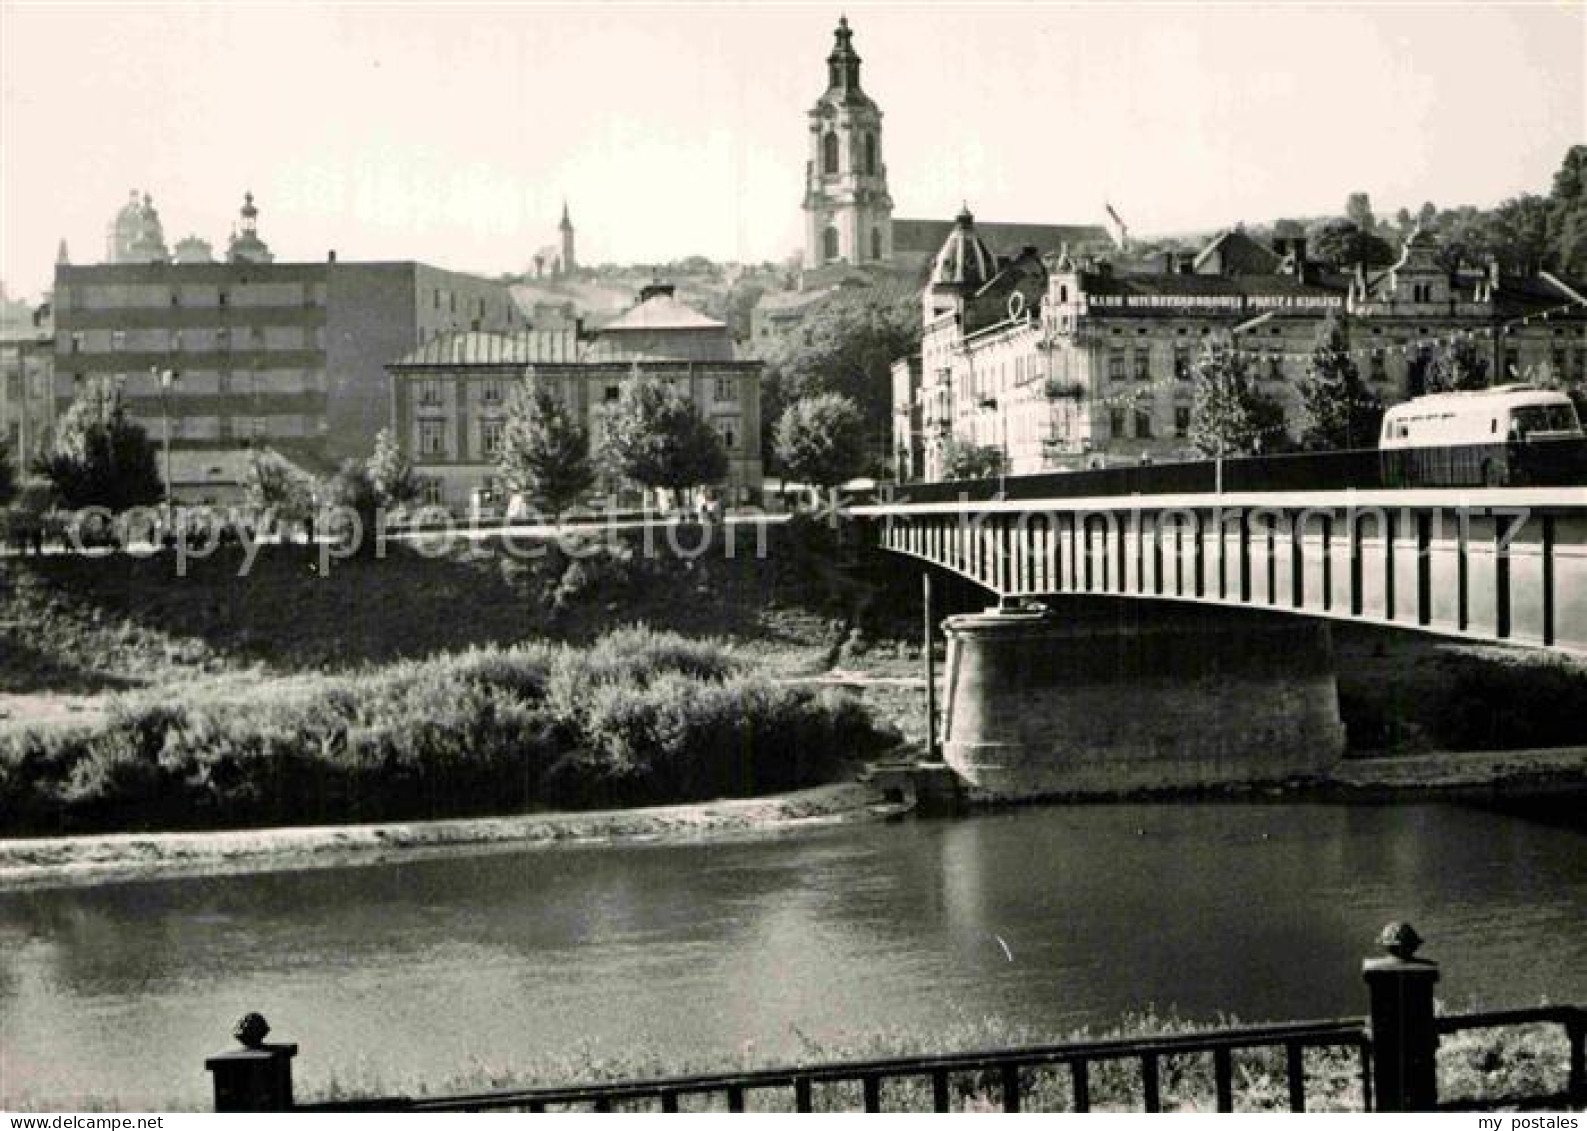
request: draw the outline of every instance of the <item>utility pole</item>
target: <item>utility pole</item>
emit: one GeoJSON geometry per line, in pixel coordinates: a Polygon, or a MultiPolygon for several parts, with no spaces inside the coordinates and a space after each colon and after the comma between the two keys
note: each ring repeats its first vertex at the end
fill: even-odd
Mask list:
{"type": "Polygon", "coordinates": [[[161,370],[151,365],[150,374],[159,384],[162,415],[163,473],[165,492],[165,533],[173,533],[173,495],[169,391],[177,376],[176,372],[170,367],[161,370]]]}

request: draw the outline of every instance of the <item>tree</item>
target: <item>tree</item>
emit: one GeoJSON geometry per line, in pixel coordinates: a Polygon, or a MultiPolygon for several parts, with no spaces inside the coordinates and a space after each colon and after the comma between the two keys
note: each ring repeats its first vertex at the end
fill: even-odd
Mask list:
{"type": "Polygon", "coordinates": [[[858,406],[849,398],[840,394],[828,393],[798,400],[786,408],[777,422],[775,448],[780,465],[789,476],[829,489],[861,472],[866,464],[865,422],[858,406]]]}
{"type": "Polygon", "coordinates": [[[245,496],[249,504],[256,512],[269,515],[279,523],[309,522],[312,518],[314,498],[314,483],[311,477],[272,449],[255,450],[250,456],[243,485],[245,496]]]}
{"type": "Polygon", "coordinates": [[[5,505],[10,501],[15,492],[15,473],[8,447],[4,440],[0,438],[0,505],[5,505]]]}
{"type": "Polygon", "coordinates": [[[763,449],[775,453],[774,426],[787,404],[826,392],[848,396],[862,411],[868,444],[885,453],[891,430],[891,362],[916,351],[920,338],[920,311],[915,294],[886,301],[868,293],[852,296],[841,293],[810,312],[797,330],[786,335],[768,353],[762,387],[763,420],[768,433],[763,449]]]}
{"type": "Polygon", "coordinates": [[[1559,270],[1577,277],[1587,276],[1587,145],[1575,145],[1568,150],[1554,178],[1548,202],[1548,234],[1552,260],[1559,270]]]}
{"type": "Polygon", "coordinates": [[[1317,450],[1351,449],[1372,446],[1378,433],[1384,408],[1380,398],[1361,381],[1359,370],[1349,352],[1348,340],[1343,323],[1336,314],[1331,313],[1318,328],[1306,374],[1297,385],[1305,426],[1301,441],[1306,448],[1317,450]]]}
{"type": "Polygon", "coordinates": [[[53,450],[37,462],[36,470],[55,484],[64,506],[73,510],[97,505],[115,512],[156,503],[165,495],[157,464],[156,449],[143,427],[128,417],[119,383],[104,377],[86,382],[57,425],[53,450]]]}
{"type": "Polygon", "coordinates": [[[1251,455],[1282,447],[1286,439],[1282,405],[1261,393],[1249,374],[1246,358],[1224,338],[1210,339],[1192,366],[1193,398],[1189,438],[1196,448],[1207,456],[1251,455]]]}
{"type": "Polygon", "coordinates": [[[1408,373],[1409,390],[1412,396],[1445,392],[1477,390],[1489,387],[1488,362],[1470,338],[1458,338],[1453,342],[1422,349],[1410,361],[1408,373]]]}
{"type": "Polygon", "coordinates": [[[951,435],[944,443],[942,455],[944,477],[951,480],[981,479],[995,477],[1002,473],[1005,461],[1001,450],[995,446],[968,444],[951,435]]]}
{"type": "Polygon", "coordinates": [[[551,390],[538,384],[526,382],[514,388],[508,402],[499,467],[508,488],[548,511],[555,519],[591,487],[597,477],[589,456],[588,434],[551,390]]]}
{"type": "Polygon", "coordinates": [[[382,499],[368,466],[355,460],[345,460],[340,470],[324,485],[323,502],[332,510],[325,525],[332,538],[345,545],[351,542],[359,557],[373,557],[378,549],[377,526],[381,517],[382,499]]]}
{"type": "Polygon", "coordinates": [[[1587,420],[1587,373],[1578,367],[1575,377],[1557,368],[1550,362],[1545,360],[1528,369],[1524,379],[1541,388],[1565,392],[1573,401],[1580,419],[1587,420]]]}
{"type": "Polygon", "coordinates": [[[610,417],[602,449],[613,473],[643,488],[666,489],[679,496],[698,486],[720,481],[727,472],[727,454],[720,438],[698,412],[690,399],[654,379],[639,377],[627,382],[615,413],[610,417]]]}
{"type": "Polygon", "coordinates": [[[1362,229],[1352,221],[1335,219],[1323,222],[1312,229],[1308,237],[1308,252],[1318,260],[1340,269],[1352,267],[1359,263],[1370,267],[1390,264],[1396,259],[1395,252],[1386,241],[1362,229]]]}
{"type": "Polygon", "coordinates": [[[373,451],[367,463],[367,471],[383,504],[387,506],[401,506],[417,498],[420,492],[420,486],[412,464],[397,442],[391,430],[387,427],[377,434],[373,451]]]}
{"type": "Polygon", "coordinates": [[[1363,233],[1373,233],[1376,228],[1376,220],[1372,210],[1369,194],[1365,192],[1352,192],[1347,198],[1345,209],[1345,217],[1363,233]]]}

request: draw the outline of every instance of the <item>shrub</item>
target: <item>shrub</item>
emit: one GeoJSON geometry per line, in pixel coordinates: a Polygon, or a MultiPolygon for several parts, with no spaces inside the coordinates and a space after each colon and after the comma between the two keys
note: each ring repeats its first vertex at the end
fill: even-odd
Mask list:
{"type": "Polygon", "coordinates": [[[236,684],[116,700],[101,724],[10,732],[0,738],[0,806],[7,832],[90,830],[390,819],[508,811],[543,803],[657,803],[809,785],[831,773],[841,751],[861,752],[880,740],[853,701],[765,681],[720,642],[691,640],[637,626],[610,632],[585,650],[536,644],[508,649],[482,649],[338,677],[306,677],[239,689],[236,684]]]}

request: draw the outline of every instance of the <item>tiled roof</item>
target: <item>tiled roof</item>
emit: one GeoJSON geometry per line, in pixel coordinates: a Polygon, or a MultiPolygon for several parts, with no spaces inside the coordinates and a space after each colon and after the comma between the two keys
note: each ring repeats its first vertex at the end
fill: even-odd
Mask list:
{"type": "MultiPolygon", "coordinates": [[[[1086,248],[1112,248],[1113,239],[1102,225],[1052,225],[976,221],[976,232],[995,253],[1007,257],[1015,256],[1026,246],[1034,247],[1043,252],[1056,251],[1066,245],[1075,250],[1086,248]]],[[[894,250],[898,253],[925,253],[933,256],[940,250],[955,225],[951,220],[895,219],[892,224],[894,250]]]]}
{"type": "Polygon", "coordinates": [[[640,303],[604,326],[602,332],[607,333],[631,330],[726,329],[725,323],[709,318],[667,294],[657,294],[640,303]]]}
{"type": "Polygon", "coordinates": [[[392,364],[398,366],[518,365],[539,363],[574,362],[580,360],[581,345],[576,332],[571,329],[538,331],[532,330],[509,333],[466,331],[439,334],[392,364]]]}

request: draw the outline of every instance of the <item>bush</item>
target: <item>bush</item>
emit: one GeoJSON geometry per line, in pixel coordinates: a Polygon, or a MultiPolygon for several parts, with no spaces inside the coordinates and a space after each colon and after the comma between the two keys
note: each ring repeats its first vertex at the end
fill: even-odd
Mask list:
{"type": "Polygon", "coordinates": [[[539,645],[473,651],[346,676],[293,679],[239,691],[235,686],[117,699],[101,724],[12,732],[0,737],[0,804],[5,832],[50,832],[399,819],[510,811],[545,803],[602,804],[658,803],[799,787],[829,777],[843,752],[864,753],[881,741],[853,700],[767,682],[719,642],[691,640],[639,626],[610,632],[585,650],[539,645]]]}

